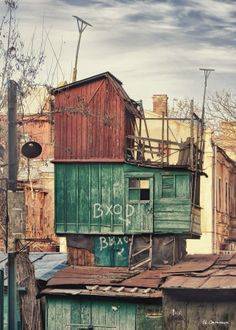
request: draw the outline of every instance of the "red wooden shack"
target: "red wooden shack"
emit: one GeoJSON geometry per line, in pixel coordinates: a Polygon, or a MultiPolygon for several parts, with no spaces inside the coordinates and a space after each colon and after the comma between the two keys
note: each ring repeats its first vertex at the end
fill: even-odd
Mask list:
{"type": "Polygon", "coordinates": [[[135,117],[141,117],[137,103],[130,99],[123,88],[121,82],[109,72],[106,72],[54,89],[53,93],[55,97],[55,156],[54,158],[56,162],[71,162],[76,161],[103,162],[107,161],[118,162],[123,162],[125,159],[125,136],[134,134],[135,117]]]}

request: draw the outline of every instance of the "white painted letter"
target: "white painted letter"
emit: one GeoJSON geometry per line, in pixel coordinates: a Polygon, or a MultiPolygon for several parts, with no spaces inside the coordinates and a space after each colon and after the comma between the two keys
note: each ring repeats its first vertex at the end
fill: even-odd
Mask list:
{"type": "Polygon", "coordinates": [[[126,207],[126,218],[129,217],[131,217],[134,213],[135,209],[133,205],[127,204],[126,207]],[[130,214],[129,212],[130,209],[130,214]]]}
{"type": "Polygon", "coordinates": [[[106,240],[106,237],[100,237],[100,251],[102,251],[102,250],[107,248],[108,246],[108,244],[106,240]]]}
{"type": "Polygon", "coordinates": [[[115,204],[113,208],[113,213],[116,215],[118,215],[122,213],[122,206],[118,204],[115,204]]]}
{"type": "Polygon", "coordinates": [[[95,203],[93,207],[93,216],[94,218],[98,218],[102,216],[103,214],[103,210],[101,208],[101,204],[97,203],[95,203]],[[98,214],[96,213],[99,212],[98,214]]]}

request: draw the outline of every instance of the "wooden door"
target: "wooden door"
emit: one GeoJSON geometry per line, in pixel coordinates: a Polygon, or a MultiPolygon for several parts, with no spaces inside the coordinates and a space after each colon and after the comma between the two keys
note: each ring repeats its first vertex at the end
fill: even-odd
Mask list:
{"type": "Polygon", "coordinates": [[[130,173],[125,179],[126,194],[125,217],[125,223],[126,233],[149,233],[153,232],[153,177],[147,175],[143,175],[139,173],[132,173],[132,176],[130,173]]]}

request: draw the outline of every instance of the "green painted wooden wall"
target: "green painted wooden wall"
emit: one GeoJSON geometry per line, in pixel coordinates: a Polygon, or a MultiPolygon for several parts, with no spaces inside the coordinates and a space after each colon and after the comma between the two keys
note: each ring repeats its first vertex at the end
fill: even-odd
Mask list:
{"type": "Polygon", "coordinates": [[[93,163],[68,164],[57,163],[55,167],[55,229],[58,234],[70,233],[93,234],[127,234],[150,233],[165,233],[192,234],[194,228],[195,234],[200,234],[200,216],[193,216],[191,198],[192,173],[188,171],[167,171],[127,164],[93,163]]]}
{"type": "MultiPolygon", "coordinates": [[[[8,295],[5,291],[4,296],[4,330],[8,330],[8,295]]],[[[16,330],[20,330],[21,329],[20,312],[20,307],[18,303],[17,305],[17,312],[16,314],[18,329],[16,330]]]]}
{"type": "Polygon", "coordinates": [[[123,267],[128,267],[128,256],[129,252],[128,237],[126,236],[97,236],[95,239],[95,252],[94,250],[95,258],[95,262],[96,266],[123,267]]]}
{"type": "Polygon", "coordinates": [[[162,330],[162,316],[161,307],[159,303],[155,305],[150,305],[117,301],[118,300],[108,300],[104,298],[99,300],[94,299],[90,300],[83,297],[70,298],[65,296],[63,297],[57,296],[59,297],[47,297],[46,320],[46,330],[63,330],[68,329],[75,330],[90,329],[89,326],[94,330],[105,330],[109,329],[120,330],[143,330],[147,329],[158,330],[162,330]]]}

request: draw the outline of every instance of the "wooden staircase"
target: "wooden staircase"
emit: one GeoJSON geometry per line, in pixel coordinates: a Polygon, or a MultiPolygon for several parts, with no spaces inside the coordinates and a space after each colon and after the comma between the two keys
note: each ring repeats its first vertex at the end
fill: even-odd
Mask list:
{"type": "Polygon", "coordinates": [[[131,241],[129,249],[129,270],[135,270],[139,268],[144,268],[151,269],[152,263],[152,253],[153,241],[152,234],[149,235],[149,240],[146,244],[146,246],[140,249],[136,248],[136,251],[132,251],[134,250],[135,241],[137,240],[137,235],[132,235],[131,237],[131,241]],[[135,258],[139,260],[135,262],[135,258]]]}

